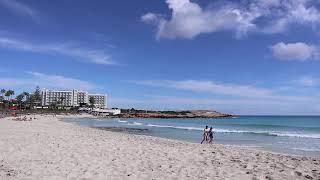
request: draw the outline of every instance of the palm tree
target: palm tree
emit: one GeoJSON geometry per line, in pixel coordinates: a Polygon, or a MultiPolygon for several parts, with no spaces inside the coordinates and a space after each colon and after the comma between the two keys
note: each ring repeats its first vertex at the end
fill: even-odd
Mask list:
{"type": "Polygon", "coordinates": [[[0,91],[1,97],[3,97],[4,98],[6,91],[5,89],[1,89],[0,91]]]}
{"type": "Polygon", "coordinates": [[[29,93],[28,92],[23,92],[24,96],[27,96],[25,97],[29,96],[29,93]]]}
{"type": "Polygon", "coordinates": [[[22,93],[18,95],[17,94],[16,99],[19,105],[21,111],[21,109],[23,100],[25,97],[25,93],[22,93]]]}
{"type": "Polygon", "coordinates": [[[95,102],[94,96],[93,98],[92,95],[89,99],[90,107],[93,109],[95,102]]]}
{"type": "Polygon", "coordinates": [[[32,109],[32,108],[34,105],[34,96],[32,94],[26,93],[25,92],[26,96],[26,104],[28,104],[30,109],[32,109]]]}
{"type": "Polygon", "coordinates": [[[65,97],[59,97],[58,105],[59,104],[64,110],[64,106],[63,102],[65,99],[65,97]]]}
{"type": "Polygon", "coordinates": [[[15,94],[13,90],[7,90],[5,93],[5,97],[6,95],[8,102],[10,100],[11,96],[15,94]]]}
{"type": "MultiPolygon", "coordinates": [[[[4,96],[4,95],[6,92],[6,90],[5,89],[1,89],[0,92],[1,96],[0,97],[0,102],[3,103],[5,99],[4,96]]],[[[2,105],[2,104],[1,103],[1,105],[2,105]]]]}
{"type": "Polygon", "coordinates": [[[8,108],[10,105],[10,100],[12,95],[14,95],[14,91],[12,90],[7,90],[5,93],[6,98],[7,97],[8,108]]]}
{"type": "Polygon", "coordinates": [[[7,100],[9,100],[10,93],[9,89],[8,91],[6,91],[4,95],[5,95],[7,100]]]}
{"type": "Polygon", "coordinates": [[[39,86],[37,86],[34,93],[34,97],[35,103],[37,106],[41,104],[41,98],[42,100],[41,95],[41,91],[39,86]]]}
{"type": "Polygon", "coordinates": [[[50,102],[49,106],[52,110],[57,108],[57,102],[55,101],[51,103],[50,102]]]}
{"type": "Polygon", "coordinates": [[[3,109],[3,107],[4,97],[2,96],[0,96],[0,101],[1,109],[3,109]]]}
{"type": "Polygon", "coordinates": [[[1,96],[3,97],[3,96],[6,92],[6,90],[5,89],[1,89],[0,92],[1,96]]]}

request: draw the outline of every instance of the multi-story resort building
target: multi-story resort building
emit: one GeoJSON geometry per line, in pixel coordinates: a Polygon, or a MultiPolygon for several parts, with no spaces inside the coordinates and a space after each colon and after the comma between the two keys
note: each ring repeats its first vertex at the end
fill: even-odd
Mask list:
{"type": "Polygon", "coordinates": [[[88,94],[88,99],[93,98],[94,100],[94,106],[97,107],[101,108],[105,106],[106,104],[107,96],[99,94],[88,94]]]}
{"type": "Polygon", "coordinates": [[[89,104],[89,95],[87,91],[79,91],[77,92],[78,96],[78,105],[87,104],[89,104]]]}
{"type": "Polygon", "coordinates": [[[94,100],[94,106],[97,107],[102,108],[106,108],[107,106],[107,95],[103,94],[90,94],[86,91],[70,90],[63,91],[59,90],[49,90],[45,89],[41,91],[42,99],[41,105],[44,106],[49,106],[53,104],[55,104],[66,107],[77,107],[82,105],[89,104],[89,100],[92,96],[94,100]]]}

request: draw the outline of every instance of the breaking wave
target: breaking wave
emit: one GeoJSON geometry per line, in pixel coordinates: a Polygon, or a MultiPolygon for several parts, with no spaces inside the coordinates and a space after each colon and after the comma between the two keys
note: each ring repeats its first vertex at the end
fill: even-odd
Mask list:
{"type": "MultiPolygon", "coordinates": [[[[305,138],[309,138],[320,139],[320,134],[304,134],[300,133],[284,132],[263,131],[238,130],[224,129],[214,129],[214,132],[221,133],[234,133],[249,134],[253,134],[271,136],[288,137],[305,138]]],[[[164,125],[148,124],[144,124],[136,122],[133,122],[133,124],[127,124],[130,125],[139,125],[151,127],[165,128],[169,128],[187,130],[192,130],[201,131],[204,129],[202,128],[197,127],[179,126],[164,125]]]]}

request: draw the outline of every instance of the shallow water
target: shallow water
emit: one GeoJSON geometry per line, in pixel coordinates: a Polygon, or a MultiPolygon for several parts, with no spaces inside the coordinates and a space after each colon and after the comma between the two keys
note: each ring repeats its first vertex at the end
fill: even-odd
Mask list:
{"type": "Polygon", "coordinates": [[[215,132],[214,137],[214,142],[222,144],[233,144],[247,146],[265,150],[270,150],[276,152],[320,157],[320,116],[241,116],[236,118],[216,119],[102,119],[66,119],[65,121],[74,123],[85,126],[96,127],[116,127],[139,128],[146,128],[150,131],[145,132],[146,135],[175,139],[193,142],[200,142],[202,137],[202,130],[207,125],[212,126],[215,132]]]}

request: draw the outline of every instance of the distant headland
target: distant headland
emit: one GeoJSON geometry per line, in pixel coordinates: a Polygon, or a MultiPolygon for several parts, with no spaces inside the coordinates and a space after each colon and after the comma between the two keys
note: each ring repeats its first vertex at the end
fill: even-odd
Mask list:
{"type": "Polygon", "coordinates": [[[233,115],[222,113],[216,111],[208,110],[194,110],[174,111],[162,111],[146,110],[126,109],[121,109],[121,114],[117,115],[120,117],[125,118],[221,118],[232,117],[233,115]]]}

